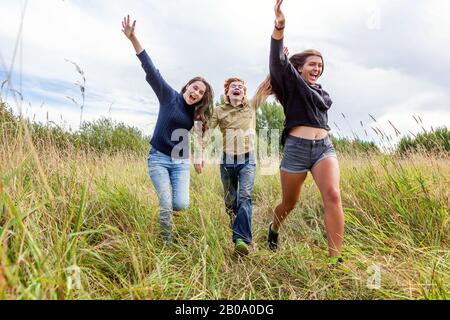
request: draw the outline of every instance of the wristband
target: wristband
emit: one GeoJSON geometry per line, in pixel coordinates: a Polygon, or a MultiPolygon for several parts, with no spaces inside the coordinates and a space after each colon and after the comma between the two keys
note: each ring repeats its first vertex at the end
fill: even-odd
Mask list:
{"type": "Polygon", "coordinates": [[[276,30],[281,31],[285,29],[285,26],[281,27],[278,27],[276,22],[275,20],[275,25],[274,25],[276,30]]]}

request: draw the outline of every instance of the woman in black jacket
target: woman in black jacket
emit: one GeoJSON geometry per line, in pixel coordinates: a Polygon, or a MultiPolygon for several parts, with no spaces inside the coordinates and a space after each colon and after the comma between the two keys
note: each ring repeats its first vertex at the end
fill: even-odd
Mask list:
{"type": "Polygon", "coordinates": [[[310,171],[320,191],[324,203],[325,215],[325,225],[327,234],[330,258],[332,263],[342,262],[341,253],[344,230],[344,215],[341,202],[340,187],[340,175],[339,164],[329,134],[328,117],[327,113],[332,104],[330,97],[317,82],[324,69],[324,62],[321,54],[315,50],[309,50],[293,55],[289,60],[284,50],[283,43],[285,23],[285,17],[281,9],[282,0],[277,0],[275,8],[275,27],[272,35],[270,59],[270,75],[257,91],[255,98],[256,103],[260,104],[270,95],[274,94],[283,107],[286,118],[282,141],[285,148],[281,168],[282,202],[276,208],[274,212],[274,218],[269,228],[268,244],[270,249],[276,250],[278,246],[278,232],[281,225],[289,213],[293,211],[299,199],[301,188],[310,171]]]}

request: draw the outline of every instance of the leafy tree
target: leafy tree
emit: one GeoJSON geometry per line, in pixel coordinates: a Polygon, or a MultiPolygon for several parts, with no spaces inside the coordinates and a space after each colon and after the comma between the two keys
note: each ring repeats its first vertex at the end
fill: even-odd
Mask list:
{"type": "Polygon", "coordinates": [[[257,132],[261,129],[267,129],[271,130],[273,129],[277,129],[281,132],[284,128],[285,117],[283,109],[280,105],[274,102],[270,103],[266,102],[259,109],[257,116],[257,132]]]}

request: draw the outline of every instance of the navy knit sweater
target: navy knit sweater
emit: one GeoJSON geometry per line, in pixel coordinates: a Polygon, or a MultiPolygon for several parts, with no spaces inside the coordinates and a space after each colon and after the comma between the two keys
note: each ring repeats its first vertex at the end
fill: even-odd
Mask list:
{"type": "Polygon", "coordinates": [[[279,40],[272,38],[271,42],[270,61],[270,71],[272,88],[281,99],[280,103],[282,104],[286,118],[285,123],[285,128],[282,137],[282,143],[283,145],[291,129],[297,126],[306,126],[325,129],[329,131],[331,130],[328,124],[328,111],[332,104],[329,94],[318,84],[311,86],[304,80],[296,69],[288,60],[283,50],[283,39],[279,40]]]}
{"type": "Polygon", "coordinates": [[[190,131],[193,127],[194,123],[195,108],[186,104],[182,94],[176,91],[164,80],[159,71],[155,67],[151,59],[145,50],[137,56],[141,62],[146,75],[146,79],[155,93],[160,103],[158,117],[155,129],[152,138],[150,142],[153,148],[169,156],[176,158],[186,159],[189,158],[189,143],[190,131]]]}

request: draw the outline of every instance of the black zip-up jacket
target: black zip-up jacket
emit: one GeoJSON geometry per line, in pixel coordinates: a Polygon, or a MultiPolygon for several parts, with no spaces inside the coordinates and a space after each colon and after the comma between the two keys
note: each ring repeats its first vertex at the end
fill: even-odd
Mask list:
{"type": "Polygon", "coordinates": [[[272,88],[280,99],[286,117],[284,130],[282,136],[282,145],[284,145],[286,139],[291,129],[298,126],[306,126],[325,129],[329,131],[331,130],[328,124],[328,111],[332,105],[332,101],[328,93],[318,84],[311,86],[302,78],[300,74],[290,62],[284,52],[283,39],[277,40],[272,38],[270,56],[270,72],[272,88]]]}

